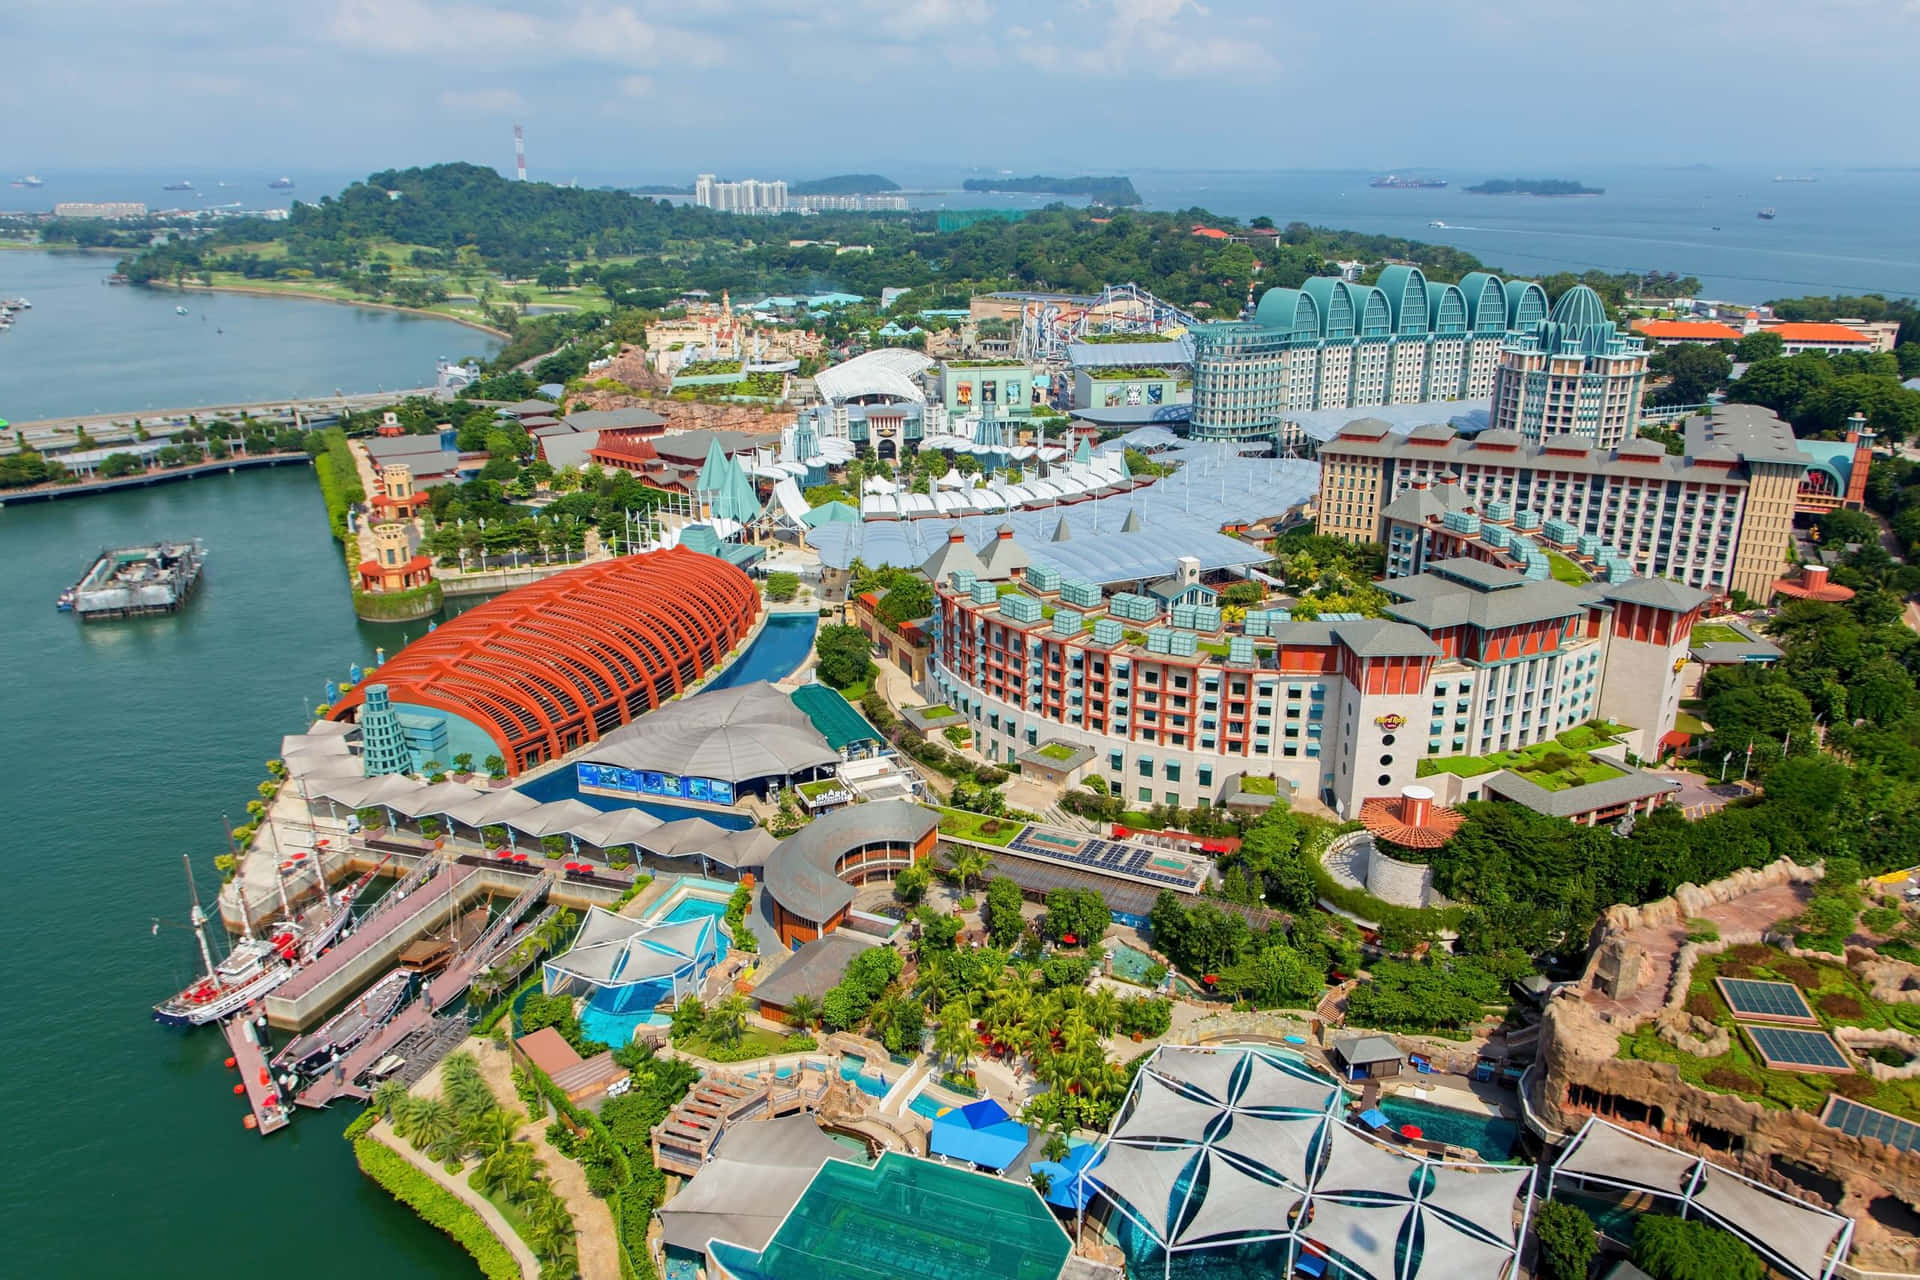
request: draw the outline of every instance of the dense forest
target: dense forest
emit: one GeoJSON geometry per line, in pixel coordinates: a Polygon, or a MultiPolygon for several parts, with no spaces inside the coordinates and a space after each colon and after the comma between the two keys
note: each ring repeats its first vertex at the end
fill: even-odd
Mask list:
{"type": "MultiPolygon", "coordinates": [[[[1471,253],[1394,236],[1368,235],[1258,218],[1248,225],[1196,208],[1167,213],[1128,210],[1100,220],[1085,210],[1051,206],[1013,222],[991,221],[940,233],[935,212],[748,218],[620,193],[507,181],[489,168],[451,164],[377,174],[313,205],[298,205],[284,222],[235,219],[202,236],[155,246],[122,264],[133,279],[158,282],[221,269],[256,278],[335,279],[379,297],[388,292],[379,255],[405,245],[409,264],[465,288],[480,273],[597,287],[618,307],[662,307],[687,288],[751,293],[847,291],[874,298],[887,286],[911,289],[895,310],[961,305],[972,291],[996,288],[1097,292],[1104,284],[1130,281],[1206,316],[1235,317],[1251,288],[1296,285],[1340,259],[1411,261],[1436,280],[1451,281],[1484,266],[1471,253]],[[842,254],[826,243],[792,244],[797,239],[870,245],[872,253],[842,254]],[[1228,230],[1228,241],[1190,234],[1196,224],[1228,230]],[[276,244],[283,252],[258,252],[261,244],[276,244]]],[[[1543,280],[1552,295],[1585,281],[1615,305],[1644,278],[1593,272],[1543,280]]]]}
{"type": "Polygon", "coordinates": [[[886,193],[901,190],[898,184],[879,174],[846,174],[788,183],[788,195],[836,195],[886,193]]]}

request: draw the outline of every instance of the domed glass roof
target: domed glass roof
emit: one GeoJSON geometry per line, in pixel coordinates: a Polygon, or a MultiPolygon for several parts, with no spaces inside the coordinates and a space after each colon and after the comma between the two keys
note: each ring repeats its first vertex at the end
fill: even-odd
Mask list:
{"type": "Polygon", "coordinates": [[[1587,285],[1576,285],[1561,296],[1555,303],[1551,312],[1551,319],[1568,329],[1570,337],[1576,338],[1590,328],[1608,323],[1605,305],[1597,293],[1587,285]]]}

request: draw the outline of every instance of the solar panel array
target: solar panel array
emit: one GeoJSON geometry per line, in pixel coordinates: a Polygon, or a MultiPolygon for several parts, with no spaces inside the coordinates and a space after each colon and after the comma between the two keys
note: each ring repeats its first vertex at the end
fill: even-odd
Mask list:
{"type": "Polygon", "coordinates": [[[1011,849],[1028,855],[1052,859],[1133,877],[1137,877],[1191,889],[1198,878],[1193,873],[1175,874],[1156,867],[1153,862],[1160,855],[1150,848],[1097,838],[1083,839],[1072,849],[1061,848],[1054,838],[1040,838],[1033,827],[1026,827],[1008,844],[1011,849]]]}
{"type": "Polygon", "coordinates": [[[1769,1068],[1841,1072],[1853,1071],[1852,1065],[1832,1039],[1823,1031],[1747,1024],[1744,1028],[1769,1068]]]}
{"type": "Polygon", "coordinates": [[[1737,1019],[1812,1023],[1816,1021],[1803,995],[1793,983],[1721,977],[1716,980],[1722,995],[1737,1019]]]}
{"type": "Polygon", "coordinates": [[[1910,1121],[1836,1095],[1830,1095],[1827,1106],[1821,1117],[1825,1125],[1848,1135],[1873,1138],[1902,1151],[1920,1150],[1920,1125],[1910,1121]]]}

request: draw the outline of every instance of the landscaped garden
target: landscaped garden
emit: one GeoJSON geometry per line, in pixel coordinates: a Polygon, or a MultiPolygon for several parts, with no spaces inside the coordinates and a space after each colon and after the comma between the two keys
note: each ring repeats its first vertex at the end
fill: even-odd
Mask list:
{"type": "Polygon", "coordinates": [[[1689,637],[1689,645],[1695,647],[1708,644],[1725,643],[1741,644],[1750,643],[1749,638],[1730,625],[1719,623],[1701,623],[1694,626],[1689,637]]]}
{"type": "Polygon", "coordinates": [[[1270,777],[1250,776],[1241,776],[1237,787],[1242,794],[1273,797],[1278,794],[1276,780],[1270,777]]]}
{"type": "Polygon", "coordinates": [[[938,828],[942,834],[983,843],[1004,846],[1009,844],[1025,824],[1017,820],[950,808],[938,808],[940,817],[938,828]]]}
{"type": "Polygon", "coordinates": [[[1065,762],[1071,760],[1075,753],[1073,748],[1061,743],[1050,743],[1039,748],[1036,754],[1046,759],[1058,762],[1065,762]]]}
{"type": "MultiPolygon", "coordinates": [[[[1920,1079],[1879,1081],[1862,1070],[1847,1074],[1803,1073],[1768,1068],[1760,1059],[1713,981],[1720,978],[1789,982],[1800,991],[1823,1029],[1850,1027],[1893,1029],[1920,1035],[1920,1005],[1876,1001],[1859,975],[1837,962],[1794,957],[1775,947],[1749,943],[1700,960],[1692,973],[1685,1007],[1688,1012],[1730,1032],[1730,1051],[1712,1058],[1700,1058],[1661,1039],[1651,1021],[1620,1040],[1621,1057],[1673,1064],[1687,1083],[1711,1091],[1736,1094],[1770,1107],[1818,1113],[1833,1092],[1899,1116],[1920,1120],[1920,1079]]],[[[1881,1050],[1888,1059],[1906,1060],[1897,1050],[1881,1050]]]]}
{"type": "Polygon", "coordinates": [[[1587,753],[1612,741],[1625,727],[1601,722],[1595,722],[1565,731],[1550,741],[1514,751],[1495,752],[1482,756],[1457,756],[1422,760],[1417,767],[1418,777],[1447,772],[1464,778],[1505,769],[1549,791],[1557,791],[1604,781],[1624,775],[1624,769],[1587,753]]]}
{"type": "Polygon", "coordinates": [[[1591,581],[1591,575],[1573,560],[1559,552],[1547,551],[1550,575],[1556,580],[1569,585],[1583,585],[1591,581]]]}

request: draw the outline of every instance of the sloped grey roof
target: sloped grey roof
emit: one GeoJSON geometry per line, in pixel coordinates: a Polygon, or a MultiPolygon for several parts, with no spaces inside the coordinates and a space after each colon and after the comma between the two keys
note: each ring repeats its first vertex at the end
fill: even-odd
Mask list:
{"type": "Polygon", "coordinates": [[[740,782],[763,777],[787,775],[839,762],[840,756],[814,728],[810,719],[773,685],[762,681],[697,695],[660,708],[608,733],[583,757],[593,762],[628,768],[740,782]]]}
{"type": "Polygon", "coordinates": [[[1666,578],[1635,577],[1607,587],[1601,594],[1604,599],[1625,603],[1641,604],[1665,610],[1685,612],[1699,606],[1711,598],[1710,593],[1666,578]]]}
{"type": "Polygon", "coordinates": [[[1443,651],[1418,627],[1382,619],[1333,622],[1333,633],[1359,657],[1440,657],[1443,651]]]}
{"type": "Polygon", "coordinates": [[[718,1143],[712,1161],[657,1211],[667,1245],[702,1253],[710,1240],[720,1239],[755,1250],[763,1249],[826,1160],[847,1154],[804,1113],[775,1118],[729,1124],[718,1143]]]}
{"type": "Polygon", "coordinates": [[[876,943],[848,930],[837,930],[805,943],[785,959],[775,971],[753,989],[754,998],[785,1008],[796,995],[805,994],[818,999],[840,981],[853,957],[876,943]]]}
{"type": "Polygon", "coordinates": [[[838,878],[834,868],[840,856],[864,844],[915,844],[938,824],[936,813],[910,801],[896,800],[847,806],[817,819],[780,844],[766,862],[766,889],[783,907],[809,920],[821,923],[854,900],[854,889],[838,878]]]}

